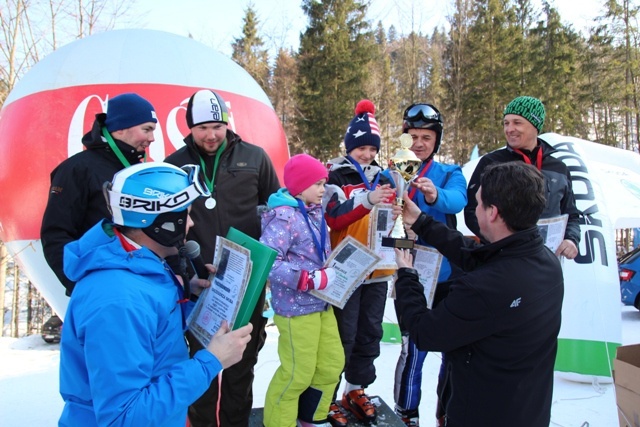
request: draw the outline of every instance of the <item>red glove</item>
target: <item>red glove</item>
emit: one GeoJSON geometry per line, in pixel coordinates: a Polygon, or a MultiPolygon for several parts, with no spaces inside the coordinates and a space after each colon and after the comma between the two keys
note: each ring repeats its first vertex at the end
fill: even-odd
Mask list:
{"type": "Polygon", "coordinates": [[[301,271],[297,285],[298,290],[305,291],[314,289],[319,290],[323,290],[327,288],[335,278],[336,274],[334,269],[330,267],[324,268],[310,271],[304,270],[301,271]]]}

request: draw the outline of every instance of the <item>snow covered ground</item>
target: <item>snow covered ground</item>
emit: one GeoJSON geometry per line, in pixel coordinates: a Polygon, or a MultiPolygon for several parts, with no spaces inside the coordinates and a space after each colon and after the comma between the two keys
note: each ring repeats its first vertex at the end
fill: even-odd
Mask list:
{"type": "MultiPolygon", "coordinates": [[[[0,424],[4,427],[33,426],[44,427],[55,426],[63,405],[58,389],[59,345],[45,343],[38,334],[20,339],[0,338],[0,424]]],[[[579,383],[567,380],[557,373],[554,389],[551,426],[572,427],[618,427],[616,403],[613,384],[579,383]]],[[[267,342],[260,355],[256,371],[256,381],[254,385],[254,406],[262,406],[269,381],[278,364],[277,349],[277,328],[269,325],[267,342]]],[[[376,363],[378,379],[369,389],[370,394],[377,395],[388,403],[393,404],[393,377],[400,346],[393,344],[382,344],[381,354],[376,363]]],[[[440,362],[439,353],[432,353],[427,356],[423,381],[423,396],[420,409],[422,425],[432,426],[430,419],[434,407],[436,380],[440,362]]],[[[621,307],[623,344],[640,343],[640,312],[632,307],[621,307]]]]}

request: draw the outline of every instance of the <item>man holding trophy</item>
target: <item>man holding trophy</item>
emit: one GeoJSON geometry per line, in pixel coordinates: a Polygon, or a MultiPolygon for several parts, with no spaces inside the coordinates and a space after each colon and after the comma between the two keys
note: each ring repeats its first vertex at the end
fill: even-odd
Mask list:
{"type": "MultiPolygon", "coordinates": [[[[466,181],[459,166],[443,164],[432,159],[441,146],[443,130],[443,121],[441,113],[431,104],[419,103],[411,105],[405,109],[403,117],[403,150],[399,150],[390,162],[390,171],[398,189],[398,197],[402,197],[401,190],[407,190],[411,199],[422,211],[452,228],[456,229],[455,214],[461,211],[467,203],[466,190],[466,181]],[[411,161],[406,149],[410,149],[419,161],[411,161]],[[411,186],[404,181],[409,179],[411,186]]],[[[417,426],[419,417],[418,409],[421,395],[422,369],[427,352],[419,350],[409,337],[406,328],[399,322],[402,335],[402,347],[396,370],[394,393],[396,411],[407,426],[417,426]]],[[[455,273],[447,259],[443,258],[438,279],[439,287],[455,273]]],[[[441,389],[442,379],[446,372],[446,365],[443,360],[438,388],[438,397],[447,391],[441,389]]],[[[445,413],[438,407],[435,415],[440,419],[445,413]]],[[[417,244],[428,246],[418,238],[417,244]]]]}

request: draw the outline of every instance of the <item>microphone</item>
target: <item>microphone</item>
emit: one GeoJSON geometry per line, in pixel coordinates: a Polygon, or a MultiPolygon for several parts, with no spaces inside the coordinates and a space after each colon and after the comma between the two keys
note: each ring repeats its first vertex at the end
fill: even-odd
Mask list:
{"type": "Polygon", "coordinates": [[[200,255],[200,245],[196,241],[190,240],[185,242],[184,248],[185,250],[185,254],[191,262],[193,269],[196,273],[199,278],[204,279],[208,279],[210,274],[205,265],[200,255]]]}

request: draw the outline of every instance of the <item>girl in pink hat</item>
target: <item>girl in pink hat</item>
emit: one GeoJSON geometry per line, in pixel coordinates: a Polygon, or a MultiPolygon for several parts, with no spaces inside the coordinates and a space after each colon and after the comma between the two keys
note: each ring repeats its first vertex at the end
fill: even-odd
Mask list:
{"type": "Polygon", "coordinates": [[[261,242],[275,249],[278,254],[269,276],[275,323],[279,331],[278,349],[280,364],[269,385],[265,399],[264,422],[265,427],[328,426],[327,417],[335,388],[338,384],[344,364],[344,354],[332,305],[308,293],[313,289],[324,291],[331,285],[336,272],[331,268],[322,268],[331,250],[322,204],[328,173],[327,168],[316,159],[306,154],[299,154],[291,158],[285,165],[284,174],[285,187],[270,196],[268,203],[270,210],[263,214],[261,242]]]}

